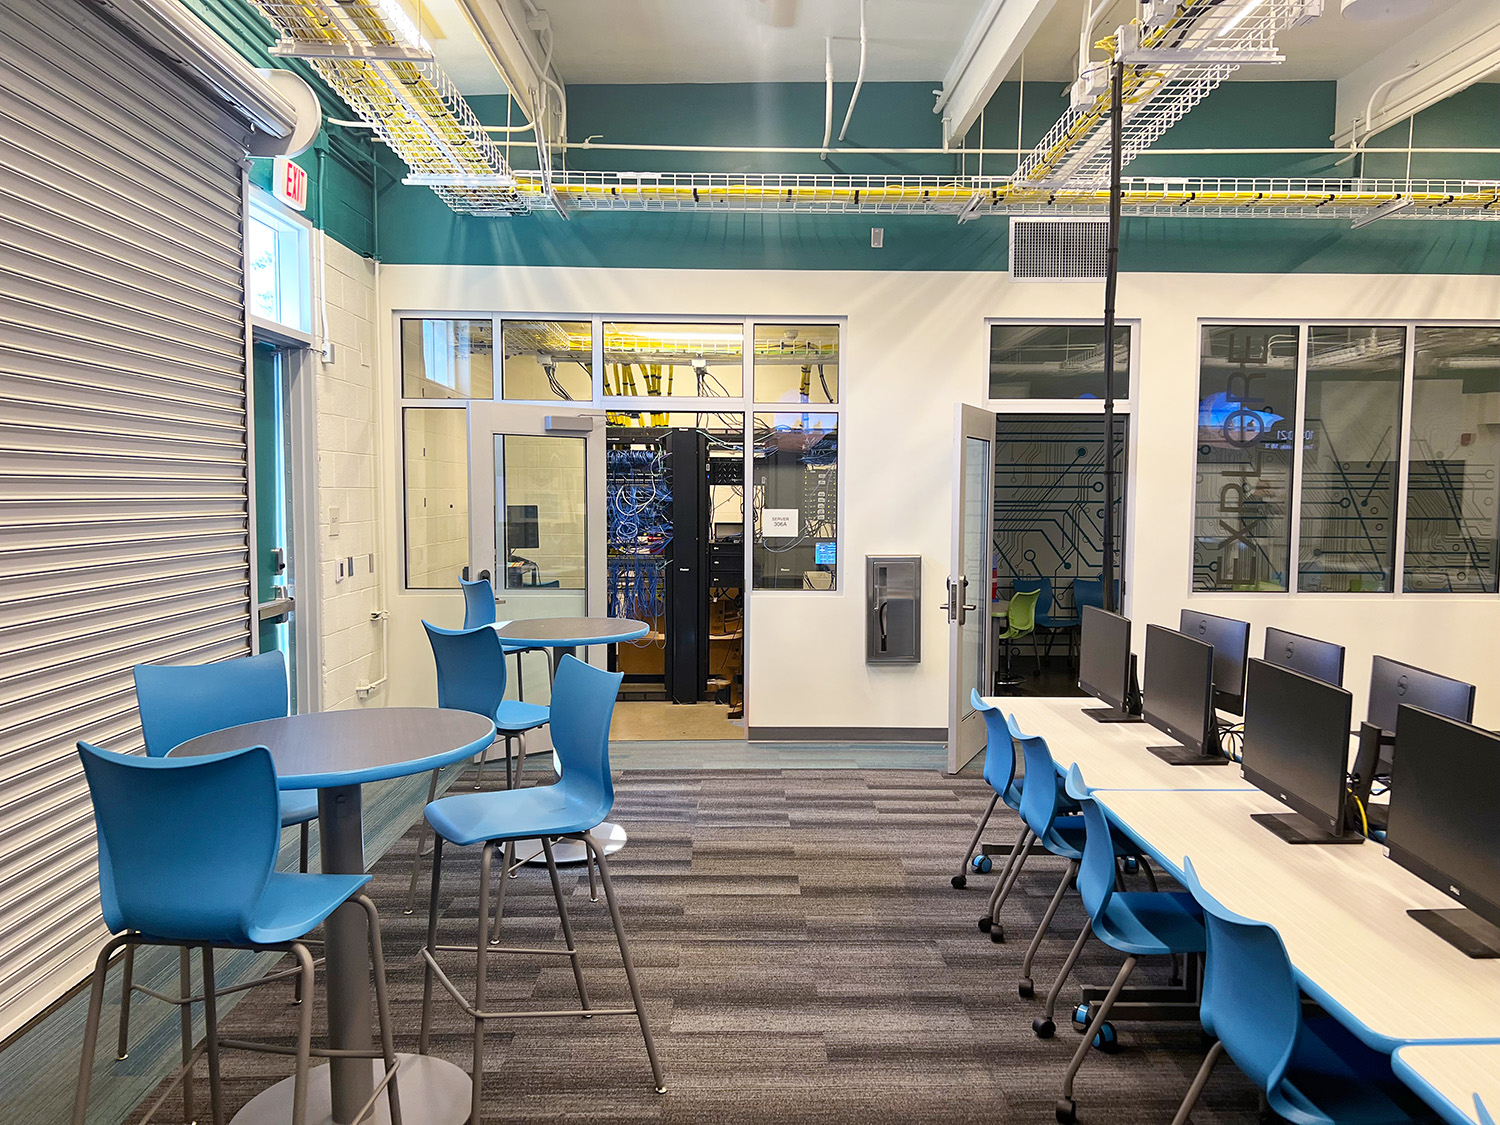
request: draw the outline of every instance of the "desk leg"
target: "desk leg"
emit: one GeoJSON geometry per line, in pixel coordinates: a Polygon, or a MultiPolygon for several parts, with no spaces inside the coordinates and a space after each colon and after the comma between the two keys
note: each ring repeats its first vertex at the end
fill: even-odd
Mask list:
{"type": "MultiPolygon", "coordinates": [[[[358,904],[346,903],[325,922],[326,948],[327,1003],[330,1045],[337,1049],[368,1050],[372,1048],[367,917],[358,904]]],[[[358,785],[320,790],[319,799],[322,871],[331,873],[362,874],[366,871],[363,850],[361,789],[358,785]]],[[[373,1090],[372,1069],[368,1059],[330,1059],[333,1121],[343,1125],[353,1121],[373,1090]]]]}

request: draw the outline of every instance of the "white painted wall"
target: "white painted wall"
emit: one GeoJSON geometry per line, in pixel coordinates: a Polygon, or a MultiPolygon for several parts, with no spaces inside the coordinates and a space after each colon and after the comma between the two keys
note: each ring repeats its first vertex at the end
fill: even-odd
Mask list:
{"type": "MultiPolygon", "coordinates": [[[[1094,284],[1012,283],[1006,274],[639,270],[386,265],[380,274],[378,404],[382,434],[396,435],[393,310],[505,310],[521,314],[752,316],[779,319],[843,317],[848,320],[841,365],[845,575],[837,593],[763,592],[751,596],[746,650],[748,719],[751,726],[944,727],[949,703],[943,578],[949,571],[954,403],[984,403],[987,380],[986,317],[1098,318],[1102,288],[1094,284]],[[874,669],[863,664],[863,557],[868,554],[911,554],[924,557],[923,663],[874,669]]],[[[1500,727],[1500,598],[1493,596],[1190,594],[1191,526],[1195,473],[1199,319],[1358,318],[1500,320],[1500,277],[1176,275],[1127,274],[1120,280],[1119,315],[1139,323],[1139,384],[1135,387],[1128,610],[1137,622],[1175,623],[1185,603],[1253,622],[1252,649],[1258,652],[1264,625],[1277,625],[1347,644],[1349,683],[1361,714],[1370,656],[1378,651],[1480,684],[1477,721],[1500,727]]],[[[400,590],[399,451],[392,436],[382,444],[384,582],[391,615],[391,705],[431,702],[434,675],[419,618],[454,624],[463,615],[459,595],[400,590]]]]}

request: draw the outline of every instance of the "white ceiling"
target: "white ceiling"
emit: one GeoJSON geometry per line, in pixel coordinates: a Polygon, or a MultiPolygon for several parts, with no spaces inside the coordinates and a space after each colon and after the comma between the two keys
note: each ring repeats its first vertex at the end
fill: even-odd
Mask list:
{"type": "MultiPolygon", "coordinates": [[[[549,16],[555,33],[555,63],[567,83],[822,82],[824,75],[824,36],[847,37],[833,42],[836,80],[853,81],[858,61],[858,0],[534,0],[549,16]]],[[[868,50],[866,81],[929,81],[939,86],[984,0],[867,0],[868,50]]],[[[1394,43],[1453,0],[1436,0],[1425,15],[1389,22],[1357,22],[1340,17],[1338,0],[1326,0],[1327,13],[1277,41],[1289,61],[1278,67],[1243,67],[1235,78],[1255,80],[1337,79],[1394,43]]],[[[501,93],[505,89],[453,0],[400,0],[410,11],[423,10],[423,21],[441,63],[465,94],[501,93]]],[[[1084,0],[1059,0],[1028,47],[1024,62],[1026,79],[1064,83],[1075,77],[1079,23],[1084,0]]],[[[1094,38],[1102,37],[1135,11],[1134,0],[1115,0],[1094,38]]]]}

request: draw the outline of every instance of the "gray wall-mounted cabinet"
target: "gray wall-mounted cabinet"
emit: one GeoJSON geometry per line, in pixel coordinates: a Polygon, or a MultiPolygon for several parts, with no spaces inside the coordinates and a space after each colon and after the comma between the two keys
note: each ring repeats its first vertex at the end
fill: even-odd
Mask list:
{"type": "Polygon", "coordinates": [[[866,556],[866,616],[867,634],[866,659],[869,664],[902,663],[920,663],[921,599],[921,560],[919,556],[866,556]]]}

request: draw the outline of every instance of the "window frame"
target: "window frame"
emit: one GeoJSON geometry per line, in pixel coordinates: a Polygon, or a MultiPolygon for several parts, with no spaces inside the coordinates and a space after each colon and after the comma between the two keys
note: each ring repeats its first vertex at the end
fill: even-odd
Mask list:
{"type": "MultiPolygon", "coordinates": [[[[246,312],[251,328],[259,335],[279,344],[308,347],[315,343],[314,326],[313,227],[305,217],[287,207],[267,192],[252,185],[247,196],[245,238],[246,312]],[[299,325],[259,315],[253,311],[254,298],[249,291],[254,275],[249,258],[249,223],[259,220],[275,230],[277,245],[275,260],[278,298],[289,280],[295,283],[303,324],[299,325]],[[294,254],[283,257],[284,242],[295,242],[294,254]]],[[[279,298],[278,310],[283,311],[279,298]]]]}
{"type": "MultiPolygon", "coordinates": [[[[998,325],[1064,327],[1103,327],[1103,318],[1067,316],[1055,317],[996,316],[983,318],[982,352],[984,359],[978,402],[993,413],[1063,413],[1102,414],[1105,410],[1104,399],[1056,398],[990,398],[989,358],[991,350],[992,327],[998,325]]],[[[1121,317],[1116,319],[1116,328],[1125,327],[1129,329],[1127,396],[1115,400],[1114,409],[1118,414],[1131,412],[1138,393],[1142,322],[1140,317],[1121,317]]]]}

